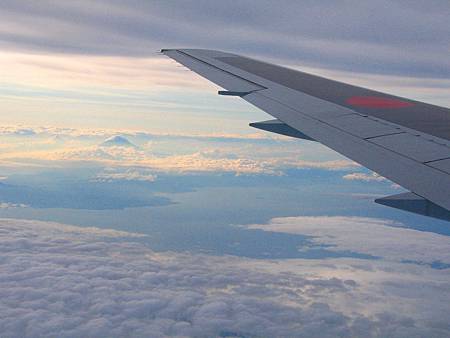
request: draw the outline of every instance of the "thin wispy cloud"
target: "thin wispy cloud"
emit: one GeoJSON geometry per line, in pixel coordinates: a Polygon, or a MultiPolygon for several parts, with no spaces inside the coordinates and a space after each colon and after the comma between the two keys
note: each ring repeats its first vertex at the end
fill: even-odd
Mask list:
{"type": "Polygon", "coordinates": [[[181,6],[170,3],[138,1],[123,3],[108,1],[80,1],[70,4],[42,1],[38,3],[7,1],[3,3],[1,15],[2,23],[1,37],[3,49],[74,54],[143,56],[151,55],[162,47],[206,47],[236,51],[297,62],[302,60],[311,64],[362,71],[406,73],[446,77],[449,73],[449,61],[441,57],[447,52],[450,33],[447,21],[450,9],[447,1],[436,1],[431,4],[415,1],[383,1],[375,3],[354,1],[338,4],[327,1],[299,3],[284,1],[276,5],[269,1],[243,1],[229,6],[229,4],[205,1],[185,1],[181,6]]]}
{"type": "Polygon", "coordinates": [[[132,90],[144,90],[148,93],[150,89],[166,90],[171,87],[177,87],[184,86],[190,89],[203,89],[208,88],[207,81],[193,81],[199,79],[191,73],[185,71],[168,58],[161,57],[133,58],[117,56],[113,56],[42,54],[31,54],[2,51],[0,55],[0,62],[6,66],[2,71],[2,84],[10,84],[23,85],[26,78],[26,85],[32,89],[34,85],[35,90],[52,89],[58,88],[60,90],[69,89],[80,94],[107,94],[115,91],[117,95],[125,96],[127,89],[132,96],[132,90]]]}

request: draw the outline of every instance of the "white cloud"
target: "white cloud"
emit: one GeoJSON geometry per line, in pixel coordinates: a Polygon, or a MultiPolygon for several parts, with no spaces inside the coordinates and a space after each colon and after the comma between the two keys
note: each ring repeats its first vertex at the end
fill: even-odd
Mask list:
{"type": "MultiPolygon", "coordinates": [[[[390,182],[389,180],[382,176],[374,172],[370,174],[358,172],[354,173],[350,173],[343,176],[343,179],[353,181],[374,182],[390,182]]],[[[395,183],[391,183],[391,187],[395,189],[400,189],[403,188],[399,185],[395,183]]]]}
{"type": "Polygon", "coordinates": [[[157,253],[128,237],[137,235],[114,231],[91,228],[81,228],[46,222],[1,219],[0,237],[0,298],[0,328],[3,337],[34,337],[47,336],[70,337],[106,337],[131,336],[142,337],[189,336],[202,337],[225,336],[330,337],[342,336],[387,337],[420,337],[424,336],[447,337],[449,332],[447,317],[450,293],[449,272],[416,265],[352,259],[263,261],[232,257],[216,257],[196,254],[157,253]]]}
{"type": "Polygon", "coordinates": [[[266,224],[258,224],[250,225],[249,228],[277,232],[307,235],[312,237],[312,242],[316,245],[328,245],[327,250],[348,250],[371,255],[400,262],[408,260],[430,264],[436,261],[444,262],[450,265],[450,237],[432,233],[403,228],[403,224],[392,220],[361,217],[333,216],[301,216],[299,217],[287,217],[275,218],[266,224]]]}
{"type": "Polygon", "coordinates": [[[374,181],[379,182],[383,182],[387,181],[387,179],[375,173],[374,172],[370,174],[364,173],[360,173],[356,172],[358,173],[350,173],[343,176],[344,180],[352,180],[370,182],[374,181]]]}
{"type": "Polygon", "coordinates": [[[0,209],[4,209],[19,208],[23,208],[27,207],[27,205],[20,203],[2,202],[0,202],[0,209]]]}

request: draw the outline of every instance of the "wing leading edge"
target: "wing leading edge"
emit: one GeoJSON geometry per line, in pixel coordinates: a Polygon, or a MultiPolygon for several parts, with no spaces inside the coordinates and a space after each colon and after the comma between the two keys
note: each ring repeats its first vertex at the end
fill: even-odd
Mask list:
{"type": "Polygon", "coordinates": [[[450,109],[399,97],[327,79],[233,54],[210,50],[188,49],[163,49],[161,52],[226,90],[218,93],[222,95],[237,96],[275,117],[277,119],[250,124],[257,128],[294,137],[317,141],[348,157],[409,190],[412,193],[396,195],[377,200],[376,203],[450,221],[450,109]]]}

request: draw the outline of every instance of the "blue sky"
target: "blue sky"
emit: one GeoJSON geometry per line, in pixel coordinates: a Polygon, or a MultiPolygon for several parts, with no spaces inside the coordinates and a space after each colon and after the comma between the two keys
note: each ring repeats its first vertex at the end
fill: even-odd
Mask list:
{"type": "Polygon", "coordinates": [[[450,229],[448,223],[376,205],[374,198],[402,192],[402,188],[317,143],[291,139],[254,130],[247,123],[269,118],[266,114],[237,99],[217,96],[218,88],[155,52],[164,47],[197,47],[226,50],[282,64],[321,75],[441,105],[450,106],[449,26],[450,7],[447,1],[423,2],[415,1],[343,2],[315,1],[271,3],[262,1],[216,2],[77,1],[73,3],[4,1],[0,10],[1,75],[0,80],[0,250],[2,258],[0,265],[0,329],[6,337],[78,336],[221,336],[225,337],[282,336],[448,337],[450,329],[447,317],[450,301],[450,229]]]}

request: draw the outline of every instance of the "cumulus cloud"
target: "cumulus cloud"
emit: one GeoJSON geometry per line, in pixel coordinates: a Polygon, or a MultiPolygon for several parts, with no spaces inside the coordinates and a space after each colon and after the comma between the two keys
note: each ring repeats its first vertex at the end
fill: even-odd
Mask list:
{"type": "Polygon", "coordinates": [[[81,228],[46,222],[1,219],[0,237],[1,268],[0,283],[0,327],[3,337],[35,337],[56,335],[60,337],[137,336],[163,337],[168,336],[191,336],[200,337],[223,336],[334,337],[338,336],[395,337],[429,336],[444,337],[448,335],[447,321],[449,288],[448,272],[425,267],[376,261],[340,260],[315,260],[261,261],[232,257],[217,257],[195,254],[157,253],[134,239],[135,234],[92,228],[81,228]],[[415,288],[404,289],[404,283],[415,288]]]}

